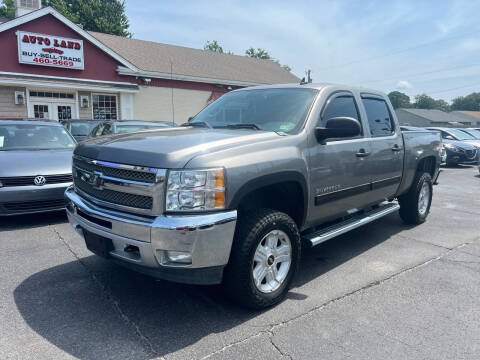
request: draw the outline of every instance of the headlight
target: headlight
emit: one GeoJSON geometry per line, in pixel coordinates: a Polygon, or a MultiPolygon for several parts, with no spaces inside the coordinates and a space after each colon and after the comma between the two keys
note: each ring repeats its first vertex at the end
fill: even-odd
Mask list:
{"type": "Polygon", "coordinates": [[[166,211],[195,211],[223,209],[225,206],[225,190],[224,169],[210,169],[208,170],[175,170],[169,171],[167,183],[166,204],[166,211]]]}
{"type": "Polygon", "coordinates": [[[443,144],[443,146],[447,149],[451,150],[452,151],[458,152],[460,151],[459,148],[458,148],[455,146],[451,144],[443,144]]]}

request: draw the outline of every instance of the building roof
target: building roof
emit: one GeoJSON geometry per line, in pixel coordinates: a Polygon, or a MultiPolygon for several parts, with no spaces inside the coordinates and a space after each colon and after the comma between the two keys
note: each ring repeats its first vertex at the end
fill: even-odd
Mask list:
{"type": "Polygon", "coordinates": [[[462,117],[457,115],[452,112],[448,113],[440,110],[432,109],[420,109],[402,108],[396,110],[401,110],[412,114],[426,119],[434,123],[436,122],[441,123],[461,123],[467,121],[462,117]]]}
{"type": "Polygon", "coordinates": [[[180,74],[198,78],[220,79],[260,84],[296,83],[301,80],[272,60],[257,59],[246,56],[240,56],[197,49],[124,37],[95,32],[88,32],[97,39],[141,70],[154,73],[173,74],[180,74]]]}
{"type": "Polygon", "coordinates": [[[0,24],[0,32],[7,30],[49,14],[53,16],[122,64],[117,71],[121,74],[128,75],[199,82],[217,84],[245,86],[266,84],[295,83],[301,80],[272,60],[257,59],[244,56],[225,54],[173,45],[135,39],[100,33],[86,31],[51,7],[46,7],[0,24]]]}
{"type": "Polygon", "coordinates": [[[480,121],[480,111],[455,111],[451,113],[453,113],[459,116],[464,118],[468,121],[480,121]]]}

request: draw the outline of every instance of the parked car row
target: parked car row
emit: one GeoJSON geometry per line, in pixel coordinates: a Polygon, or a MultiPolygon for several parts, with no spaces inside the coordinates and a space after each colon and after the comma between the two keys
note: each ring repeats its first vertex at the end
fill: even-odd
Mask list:
{"type": "Polygon", "coordinates": [[[74,137],[79,142],[89,138],[113,134],[120,133],[127,133],[145,130],[178,126],[175,123],[159,121],[155,122],[143,121],[120,121],[108,120],[104,121],[92,120],[71,119],[60,121],[74,137]]]}
{"type": "Polygon", "coordinates": [[[78,142],[103,135],[132,132],[170,127],[176,125],[165,122],[121,121],[69,120],[62,121],[29,119],[21,120],[5,120],[1,119],[0,127],[0,215],[13,215],[61,210],[65,208],[64,201],[64,193],[67,187],[72,185],[72,152],[78,142]]]}
{"type": "MultiPolygon", "coordinates": [[[[479,163],[480,159],[480,130],[471,128],[470,129],[456,128],[434,127],[428,127],[427,130],[439,131],[441,135],[444,152],[442,162],[448,166],[461,165],[474,165],[479,163]]],[[[402,131],[407,131],[426,130],[422,128],[409,126],[401,126],[402,131]]]]}

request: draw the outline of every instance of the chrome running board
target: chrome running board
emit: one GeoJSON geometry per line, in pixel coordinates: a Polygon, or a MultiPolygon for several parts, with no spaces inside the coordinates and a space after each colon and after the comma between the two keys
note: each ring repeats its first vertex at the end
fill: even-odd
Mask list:
{"type": "Polygon", "coordinates": [[[311,246],[315,246],[321,243],[345,233],[349,231],[364,225],[380,218],[398,210],[401,207],[396,203],[389,203],[381,206],[380,207],[337,224],[328,227],[302,237],[304,239],[311,243],[311,246]]]}

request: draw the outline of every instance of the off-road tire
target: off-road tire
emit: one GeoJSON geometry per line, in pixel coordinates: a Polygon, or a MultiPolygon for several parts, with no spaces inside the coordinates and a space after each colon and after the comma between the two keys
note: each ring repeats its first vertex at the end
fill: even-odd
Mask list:
{"type": "Polygon", "coordinates": [[[223,285],[227,296],[239,305],[254,309],[262,309],[273,305],[281,301],[287,293],[300,264],[301,250],[300,234],[295,222],[286,214],[278,211],[267,209],[261,209],[257,211],[240,214],[237,224],[229,263],[225,269],[223,285]],[[291,245],[291,263],[287,276],[279,288],[269,293],[265,293],[258,290],[254,282],[252,272],[254,254],[263,237],[273,230],[280,230],[286,233],[290,239],[291,245]]]}
{"type": "Polygon", "coordinates": [[[423,172],[417,172],[409,191],[405,194],[399,197],[399,201],[400,209],[399,214],[403,221],[407,224],[417,225],[423,223],[426,219],[429,213],[432,200],[433,191],[432,180],[430,174],[423,172]],[[420,191],[425,182],[428,184],[430,195],[427,209],[425,213],[421,214],[419,210],[419,201],[420,191]]]}

